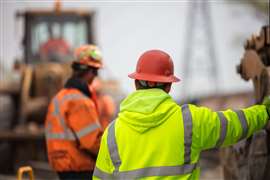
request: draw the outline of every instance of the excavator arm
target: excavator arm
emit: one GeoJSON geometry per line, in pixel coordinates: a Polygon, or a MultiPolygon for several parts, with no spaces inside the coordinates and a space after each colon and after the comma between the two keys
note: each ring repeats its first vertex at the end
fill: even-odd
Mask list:
{"type": "Polygon", "coordinates": [[[239,66],[237,68],[238,73],[239,73],[244,80],[249,81],[247,80],[252,80],[254,87],[256,103],[261,103],[265,95],[269,94],[269,90],[270,65],[270,25],[262,27],[261,31],[259,35],[252,35],[250,39],[247,40],[244,46],[245,50],[244,55],[239,66]]]}
{"type": "MultiPolygon", "coordinates": [[[[263,130],[257,133],[248,139],[240,141],[239,143],[230,148],[227,148],[221,152],[222,154],[222,159],[221,161],[223,166],[224,180],[251,180],[270,179],[270,133],[263,130]]],[[[246,42],[244,46],[244,54],[241,60],[241,64],[237,66],[237,71],[245,81],[252,81],[254,88],[255,103],[260,104],[266,95],[270,95],[270,25],[262,27],[259,35],[252,35],[246,42]]]]}

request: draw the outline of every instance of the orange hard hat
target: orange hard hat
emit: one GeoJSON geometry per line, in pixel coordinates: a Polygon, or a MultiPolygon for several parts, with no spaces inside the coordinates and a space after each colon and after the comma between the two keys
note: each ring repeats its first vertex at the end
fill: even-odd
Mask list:
{"type": "Polygon", "coordinates": [[[84,65],[85,65],[96,68],[101,68],[102,66],[102,58],[101,53],[98,47],[94,45],[83,45],[76,49],[75,50],[75,54],[74,52],[75,57],[75,61],[73,62],[78,63],[84,65]]]}
{"type": "Polygon", "coordinates": [[[177,82],[181,80],[175,76],[174,75],[174,67],[173,62],[170,56],[166,53],[160,50],[149,50],[142,54],[139,59],[137,63],[136,72],[133,73],[128,75],[132,79],[148,81],[155,82],[161,82],[168,83],[177,82]]]}

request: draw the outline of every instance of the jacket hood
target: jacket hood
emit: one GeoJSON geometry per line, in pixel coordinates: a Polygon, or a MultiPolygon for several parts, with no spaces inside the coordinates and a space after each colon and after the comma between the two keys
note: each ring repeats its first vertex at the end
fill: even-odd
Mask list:
{"type": "Polygon", "coordinates": [[[175,102],[174,102],[169,94],[160,89],[147,89],[145,90],[138,90],[129,95],[126,99],[123,100],[120,106],[119,120],[124,122],[130,127],[138,132],[142,133],[150,129],[160,125],[165,122],[170,115],[175,112],[177,107],[175,102]]]}

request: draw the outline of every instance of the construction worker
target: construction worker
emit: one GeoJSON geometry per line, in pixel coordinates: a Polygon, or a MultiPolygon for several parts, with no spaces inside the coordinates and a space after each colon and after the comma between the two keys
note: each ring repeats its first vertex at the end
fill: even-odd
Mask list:
{"type": "Polygon", "coordinates": [[[99,117],[101,124],[101,126],[105,129],[109,124],[112,120],[116,110],[114,101],[113,101],[112,97],[102,91],[103,87],[103,83],[102,82],[99,78],[95,78],[92,84],[91,85],[94,90],[94,91],[96,94],[97,102],[99,117]]]}
{"type": "Polygon", "coordinates": [[[91,179],[95,165],[96,158],[100,143],[101,136],[103,132],[98,118],[97,109],[91,93],[89,89],[90,85],[95,77],[97,76],[98,70],[102,65],[100,52],[96,46],[92,45],[84,45],[75,50],[75,60],[72,64],[73,73],[66,83],[64,87],[52,100],[49,106],[45,124],[48,159],[51,166],[58,174],[60,179],[91,179]]]}
{"type": "Polygon", "coordinates": [[[117,119],[112,122],[105,131],[103,135],[94,173],[94,179],[158,179],[162,178],[171,179],[198,179],[200,172],[198,164],[201,151],[212,148],[229,146],[236,143],[242,139],[250,136],[255,132],[265,127],[269,118],[268,112],[270,105],[257,105],[244,109],[235,111],[230,110],[215,112],[205,107],[198,107],[194,105],[187,104],[180,106],[172,99],[169,93],[173,82],[178,82],[179,80],[174,74],[174,67],[173,62],[168,54],[159,50],[151,50],[144,53],[139,59],[137,65],[136,72],[129,75],[130,78],[135,79],[135,85],[137,90],[122,101],[117,119]]]}
{"type": "Polygon", "coordinates": [[[60,62],[64,59],[65,60],[70,59],[70,53],[72,56],[71,49],[71,48],[68,42],[64,39],[63,34],[63,28],[60,28],[60,32],[58,36],[56,34],[53,30],[52,24],[49,24],[48,26],[48,30],[49,38],[46,42],[41,45],[39,50],[40,54],[41,60],[46,62],[47,61],[60,62]]]}

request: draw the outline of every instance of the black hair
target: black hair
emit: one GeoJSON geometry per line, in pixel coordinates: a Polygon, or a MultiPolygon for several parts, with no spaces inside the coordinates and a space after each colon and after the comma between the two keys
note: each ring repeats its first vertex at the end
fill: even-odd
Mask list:
{"type": "Polygon", "coordinates": [[[160,89],[165,90],[165,87],[170,83],[163,83],[157,82],[156,81],[155,86],[151,86],[151,87],[149,86],[148,81],[139,80],[135,80],[139,86],[138,85],[138,89],[147,89],[156,88],[160,89]]]}
{"type": "Polygon", "coordinates": [[[94,67],[92,67],[85,65],[75,62],[73,62],[71,66],[73,71],[72,77],[75,77],[80,78],[84,76],[86,74],[90,72],[88,71],[92,71],[95,75],[97,75],[97,71],[98,69],[94,67]]]}

